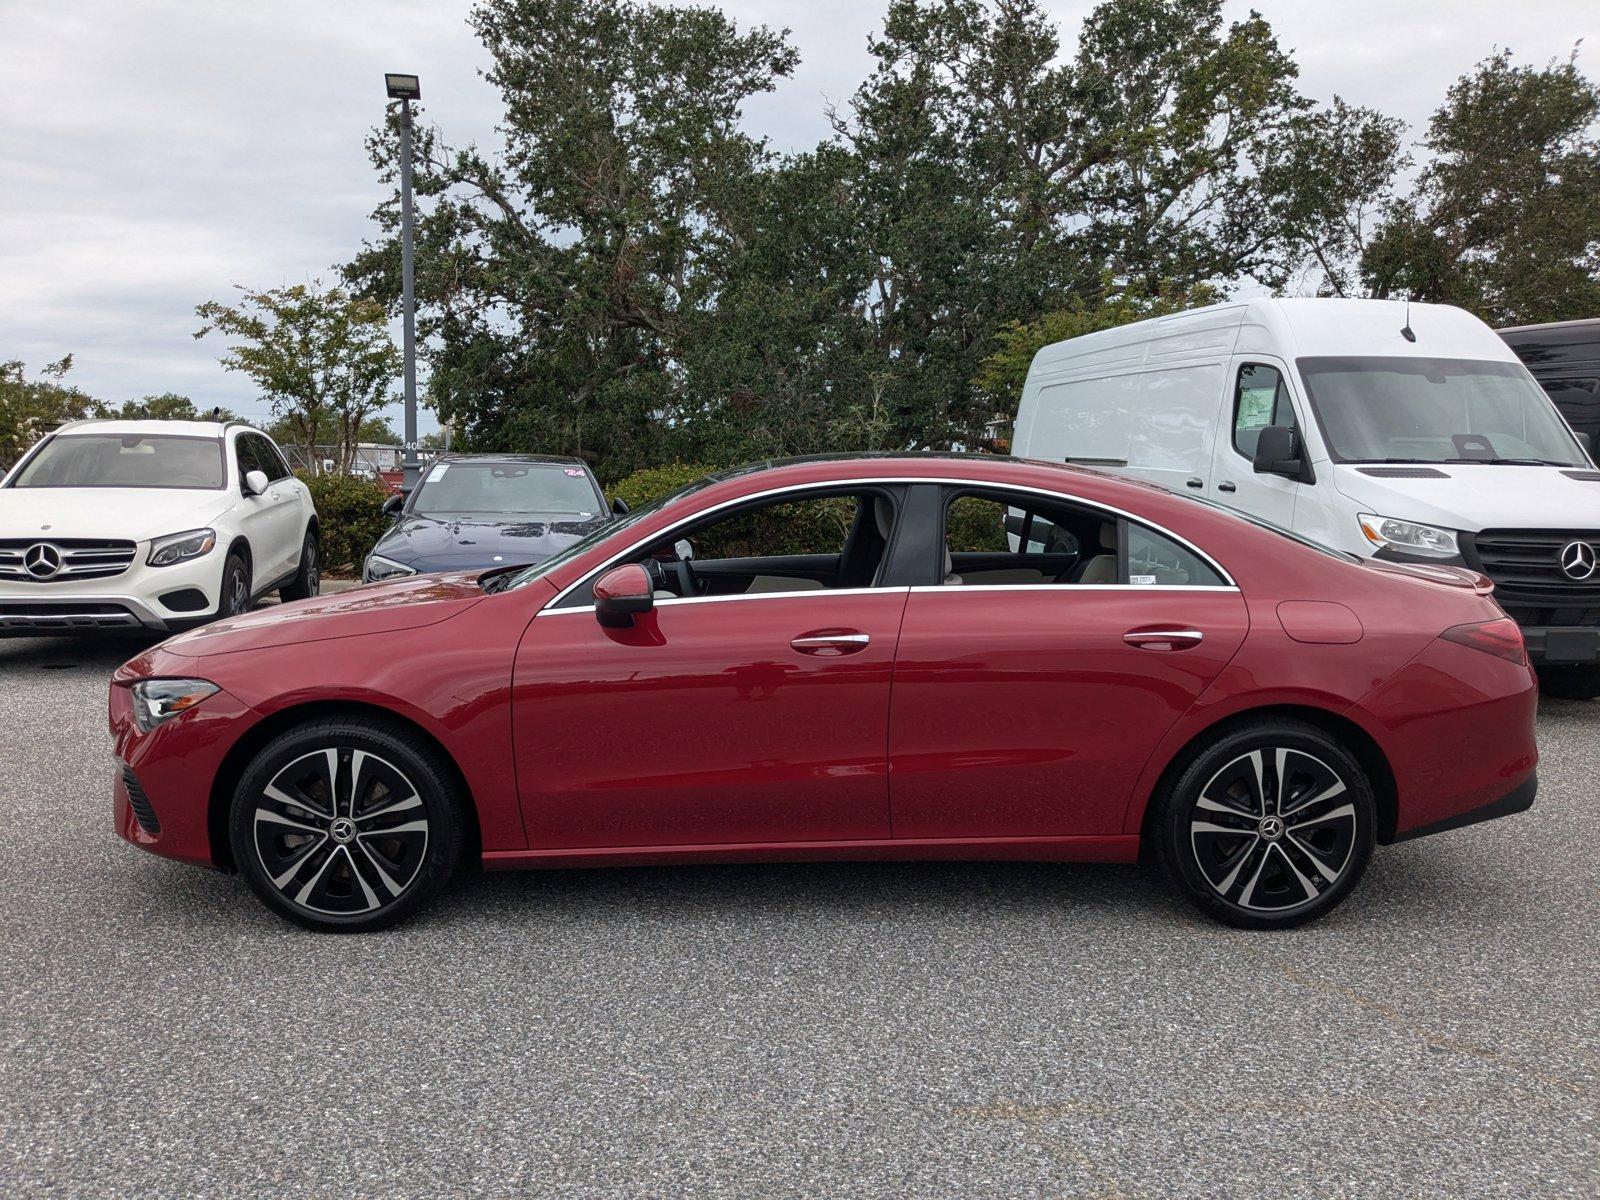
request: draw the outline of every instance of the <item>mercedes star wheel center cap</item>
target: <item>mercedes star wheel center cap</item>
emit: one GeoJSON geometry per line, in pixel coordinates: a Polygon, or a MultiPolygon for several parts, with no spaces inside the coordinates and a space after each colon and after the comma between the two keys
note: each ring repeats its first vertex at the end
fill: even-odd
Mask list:
{"type": "Polygon", "coordinates": [[[1258,827],[1258,832],[1261,837],[1270,841],[1276,840],[1283,835],[1285,827],[1281,817],[1272,815],[1261,818],[1258,827]]]}
{"type": "Polygon", "coordinates": [[[332,822],[329,828],[330,835],[335,842],[342,844],[346,844],[353,840],[356,834],[356,827],[354,821],[347,817],[339,817],[332,822]]]}

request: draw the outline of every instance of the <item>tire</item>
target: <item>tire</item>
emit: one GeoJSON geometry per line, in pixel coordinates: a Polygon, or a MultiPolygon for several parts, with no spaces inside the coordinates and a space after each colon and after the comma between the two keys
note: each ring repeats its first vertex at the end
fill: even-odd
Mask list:
{"type": "Polygon", "coordinates": [[[1538,669],[1540,688],[1545,694],[1558,698],[1574,700],[1590,700],[1600,696],[1600,667],[1590,666],[1567,666],[1563,667],[1543,667],[1538,669]]]}
{"type": "Polygon", "coordinates": [[[315,597],[320,591],[320,546],[315,530],[307,529],[297,572],[292,581],[279,589],[280,601],[289,602],[315,597]]]}
{"type": "Polygon", "coordinates": [[[1316,920],[1340,903],[1357,884],[1370,859],[1375,839],[1375,807],[1371,785],[1359,763],[1328,733],[1310,724],[1289,719],[1268,719],[1237,725],[1192,758],[1157,803],[1150,827],[1161,865],[1171,884],[1206,914],[1229,925],[1251,929],[1282,929],[1316,920]]]}
{"type": "Polygon", "coordinates": [[[230,806],[229,831],[235,863],[251,889],[272,911],[305,928],[330,932],[360,932],[389,927],[413,915],[435,895],[457,867],[464,833],[463,803],[447,760],[381,717],[331,717],[312,720],[275,738],[256,755],[240,780],[230,806]]]}
{"type": "Polygon", "coordinates": [[[217,619],[224,620],[249,612],[252,605],[252,585],[250,568],[243,554],[236,549],[228,553],[223,572],[218,604],[217,619]]]}

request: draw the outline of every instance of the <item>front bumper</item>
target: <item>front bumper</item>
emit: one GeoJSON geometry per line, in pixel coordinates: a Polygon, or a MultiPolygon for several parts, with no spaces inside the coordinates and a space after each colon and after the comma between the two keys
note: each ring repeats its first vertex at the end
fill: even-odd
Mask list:
{"type": "Polygon", "coordinates": [[[215,550],[199,559],[164,567],[146,565],[147,543],[139,543],[133,564],[119,574],[102,579],[49,582],[0,581],[0,637],[28,637],[98,633],[173,632],[216,617],[225,555],[215,550]]]}

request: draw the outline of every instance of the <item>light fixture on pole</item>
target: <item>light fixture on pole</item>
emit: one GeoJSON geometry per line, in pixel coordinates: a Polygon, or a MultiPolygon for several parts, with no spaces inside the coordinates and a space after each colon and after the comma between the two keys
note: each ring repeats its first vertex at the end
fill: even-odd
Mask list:
{"type": "Polygon", "coordinates": [[[386,93],[391,100],[400,100],[400,156],[404,388],[403,444],[403,490],[409,494],[418,483],[415,347],[415,307],[414,284],[412,172],[412,124],[411,101],[421,99],[419,77],[413,74],[385,73],[386,93]]]}

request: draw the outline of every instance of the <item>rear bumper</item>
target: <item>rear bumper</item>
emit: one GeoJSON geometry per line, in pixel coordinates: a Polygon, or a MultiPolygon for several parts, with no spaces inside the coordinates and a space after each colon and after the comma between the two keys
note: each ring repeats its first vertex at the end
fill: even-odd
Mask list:
{"type": "Polygon", "coordinates": [[[1536,773],[1498,799],[1481,806],[1424,826],[1415,827],[1395,836],[1394,841],[1400,842],[1466,827],[1529,810],[1533,805],[1537,790],[1537,778],[1536,773]]]}

